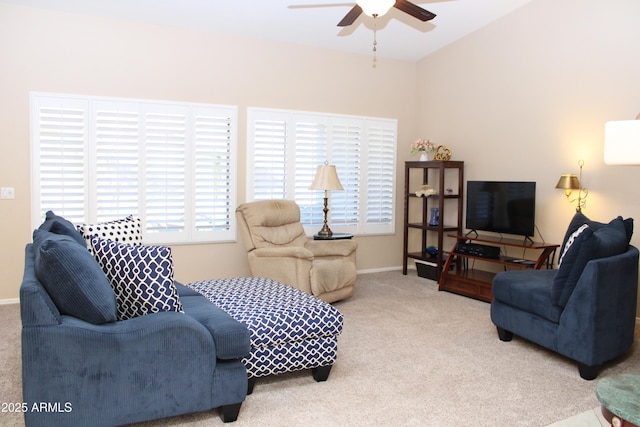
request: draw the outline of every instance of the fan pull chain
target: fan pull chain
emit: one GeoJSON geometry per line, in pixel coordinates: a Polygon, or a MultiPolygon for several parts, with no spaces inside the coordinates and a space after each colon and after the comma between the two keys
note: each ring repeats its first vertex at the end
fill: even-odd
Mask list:
{"type": "Polygon", "coordinates": [[[377,62],[377,22],[376,18],[378,17],[378,14],[373,14],[374,22],[374,30],[373,32],[374,36],[373,43],[373,61],[372,68],[376,68],[377,62]]]}

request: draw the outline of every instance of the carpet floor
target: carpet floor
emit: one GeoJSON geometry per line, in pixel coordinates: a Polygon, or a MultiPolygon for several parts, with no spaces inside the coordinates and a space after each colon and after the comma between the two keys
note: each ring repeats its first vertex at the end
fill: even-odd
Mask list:
{"type": "MultiPolygon", "coordinates": [[[[339,339],[338,358],[327,382],[316,383],[308,371],[258,379],[253,393],[244,402],[234,427],[255,426],[528,426],[542,427],[599,406],[595,393],[596,381],[581,380],[574,362],[517,337],[507,343],[501,342],[489,317],[489,304],[438,290],[435,282],[417,277],[414,270],[404,277],[399,271],[359,274],[355,293],[351,298],[334,304],[344,315],[344,330],[339,339]]],[[[21,402],[20,333],[19,309],[17,305],[0,306],[0,402],[21,402]]],[[[216,410],[138,424],[145,427],[223,425],[216,410]]],[[[636,328],[636,341],[629,352],[604,368],[599,378],[623,372],[637,372],[640,368],[640,328],[636,328]]],[[[24,426],[21,414],[0,413],[0,426],[24,426]]]]}

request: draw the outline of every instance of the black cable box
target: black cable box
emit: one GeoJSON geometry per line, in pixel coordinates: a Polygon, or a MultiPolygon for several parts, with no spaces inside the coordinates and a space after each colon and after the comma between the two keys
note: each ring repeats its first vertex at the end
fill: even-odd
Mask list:
{"type": "Polygon", "coordinates": [[[500,247],[495,246],[478,244],[474,243],[458,243],[456,246],[456,252],[462,254],[475,256],[484,258],[495,259],[500,259],[500,247]]]}

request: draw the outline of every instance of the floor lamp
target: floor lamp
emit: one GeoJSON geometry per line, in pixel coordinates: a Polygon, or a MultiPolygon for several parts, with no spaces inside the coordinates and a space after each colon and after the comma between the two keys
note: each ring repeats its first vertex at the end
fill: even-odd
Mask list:
{"type": "Polygon", "coordinates": [[[636,165],[640,164],[640,114],[637,115],[636,120],[610,121],[605,124],[604,162],[608,165],[636,165]]]}
{"type": "Polygon", "coordinates": [[[312,190],[324,190],[324,224],[321,230],[317,234],[323,237],[328,237],[333,234],[328,225],[328,192],[331,190],[344,190],[337,175],[335,165],[328,165],[327,161],[323,165],[319,165],[317,168],[316,174],[312,183],[309,189],[312,190]]]}

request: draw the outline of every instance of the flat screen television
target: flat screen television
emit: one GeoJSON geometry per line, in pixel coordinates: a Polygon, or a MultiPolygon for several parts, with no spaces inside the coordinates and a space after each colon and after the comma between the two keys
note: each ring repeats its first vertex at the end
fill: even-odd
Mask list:
{"type": "Polygon", "coordinates": [[[490,181],[467,181],[466,228],[475,232],[484,231],[525,236],[529,237],[534,235],[535,227],[535,194],[536,182],[490,181]]]}

